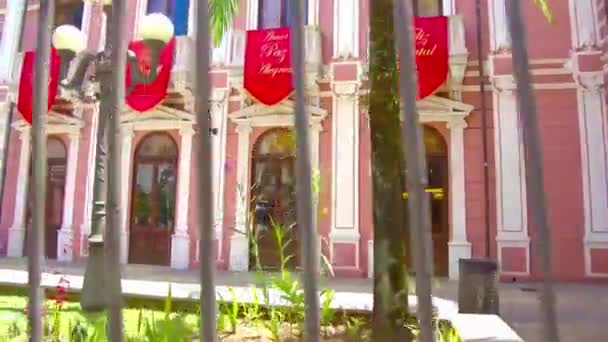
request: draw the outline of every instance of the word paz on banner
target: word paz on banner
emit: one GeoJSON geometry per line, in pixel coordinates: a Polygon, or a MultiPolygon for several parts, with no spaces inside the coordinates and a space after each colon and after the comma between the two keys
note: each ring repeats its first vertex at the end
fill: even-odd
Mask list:
{"type": "Polygon", "coordinates": [[[290,46],[290,33],[289,28],[278,28],[280,29],[259,30],[247,31],[247,45],[245,55],[244,86],[245,90],[255,99],[260,102],[267,105],[273,105],[282,101],[286,98],[293,92],[291,59],[290,46]]]}

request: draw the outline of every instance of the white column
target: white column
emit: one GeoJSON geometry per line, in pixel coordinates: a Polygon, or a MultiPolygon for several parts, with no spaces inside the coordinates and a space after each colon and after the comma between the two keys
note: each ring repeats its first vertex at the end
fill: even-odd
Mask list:
{"type": "Polygon", "coordinates": [[[608,123],[606,119],[606,111],[604,98],[603,72],[595,73],[579,73],[576,78],[579,85],[578,94],[578,108],[581,154],[585,231],[584,241],[585,249],[585,263],[586,275],[596,276],[591,267],[591,249],[604,249],[608,248],[608,142],[608,123]]]}
{"type": "Polygon", "coordinates": [[[27,203],[28,191],[28,183],[30,176],[31,140],[30,130],[26,129],[20,133],[21,144],[18,171],[18,179],[15,197],[15,204],[13,218],[13,225],[9,228],[7,252],[7,257],[19,257],[23,256],[24,249],[25,225],[25,212],[27,203]]]}
{"type": "Polygon", "coordinates": [[[121,227],[120,250],[120,257],[121,263],[125,264],[128,263],[129,247],[129,232],[130,224],[129,215],[131,183],[130,183],[132,171],[131,169],[133,156],[132,149],[132,145],[134,133],[132,127],[122,127],[121,137],[122,135],[121,164],[121,209],[121,227]]]}
{"type": "Polygon", "coordinates": [[[90,142],[88,148],[87,171],[86,184],[85,201],[83,220],[80,231],[80,239],[81,243],[80,256],[88,256],[88,239],[91,229],[91,223],[93,207],[93,190],[95,174],[96,153],[97,135],[99,112],[99,105],[95,104],[94,111],[91,115],[91,128],[89,132],[90,136],[90,142]]]}
{"type": "Polygon", "coordinates": [[[76,177],[77,173],[79,146],[80,136],[78,133],[73,133],[69,135],[70,142],[68,152],[66,180],[64,199],[62,226],[58,233],[57,257],[59,261],[71,261],[73,257],[73,224],[75,196],[76,177]]]}
{"type": "Polygon", "coordinates": [[[496,178],[496,202],[498,262],[502,266],[502,248],[507,247],[525,249],[525,271],[519,272],[508,272],[501,270],[503,273],[528,275],[530,271],[529,247],[530,241],[528,234],[525,171],[524,154],[521,128],[514,85],[511,83],[502,87],[497,88],[494,93],[494,135],[496,178]]]}
{"type": "Polygon", "coordinates": [[[359,56],[359,0],[334,0],[334,35],[333,39],[334,45],[333,58],[347,58],[351,57],[356,58],[359,56]]]}
{"type": "Polygon", "coordinates": [[[597,43],[599,40],[598,20],[599,16],[597,14],[596,0],[569,0],[570,20],[571,28],[572,44],[573,50],[597,48],[597,43]]]}
{"type": "Polygon", "coordinates": [[[359,268],[359,242],[360,238],[359,227],[359,127],[359,111],[358,96],[359,84],[355,82],[334,82],[333,87],[334,95],[333,99],[332,130],[333,139],[332,146],[332,220],[330,236],[332,250],[331,255],[333,260],[334,253],[333,248],[334,243],[349,243],[355,245],[356,251],[356,258],[354,267],[359,268]]]}
{"type": "Polygon", "coordinates": [[[510,35],[508,28],[506,10],[506,0],[494,0],[488,2],[489,6],[489,24],[491,33],[490,36],[490,47],[491,51],[509,51],[511,46],[510,35]]]}
{"type": "Polygon", "coordinates": [[[178,269],[188,269],[189,263],[190,239],[188,229],[189,203],[190,192],[192,145],[194,132],[193,127],[189,126],[180,129],[181,141],[181,145],[177,178],[178,182],[177,196],[178,206],[176,212],[176,223],[171,245],[171,268],[178,269]]]}
{"type": "Polygon", "coordinates": [[[12,0],[6,2],[7,6],[7,12],[4,18],[5,20],[0,43],[0,82],[5,81],[10,82],[13,70],[14,60],[18,50],[20,33],[23,22],[22,24],[23,11],[25,0],[12,0]]]}
{"type": "Polygon", "coordinates": [[[443,7],[442,12],[443,10],[443,15],[447,16],[451,16],[456,14],[456,11],[455,0],[444,0],[442,1],[443,7]]]}
{"type": "Polygon", "coordinates": [[[246,29],[249,30],[254,30],[258,28],[258,16],[259,4],[259,0],[248,0],[247,3],[247,12],[246,29]]]}
{"type": "MultiPolygon", "coordinates": [[[[220,89],[215,89],[212,94],[210,110],[212,128],[217,128],[217,134],[211,137],[212,143],[212,171],[213,187],[214,209],[214,238],[220,241],[222,240],[222,232],[224,212],[224,188],[225,170],[224,166],[225,162],[225,152],[227,132],[227,98],[228,90],[220,89]]],[[[221,256],[221,243],[219,243],[217,253],[221,256]]]]}
{"type": "Polygon", "coordinates": [[[249,267],[249,248],[247,232],[248,230],[247,223],[249,196],[249,163],[250,157],[249,153],[251,126],[241,124],[237,127],[238,139],[237,166],[237,201],[235,217],[235,231],[231,239],[229,267],[230,271],[247,271],[249,267]]]}
{"type": "Polygon", "coordinates": [[[465,172],[464,145],[464,130],[467,126],[466,122],[462,118],[457,120],[450,121],[446,124],[450,131],[449,179],[451,219],[451,231],[450,240],[448,244],[449,258],[449,279],[458,279],[459,264],[459,260],[471,258],[471,243],[467,241],[466,224],[465,172]]]}

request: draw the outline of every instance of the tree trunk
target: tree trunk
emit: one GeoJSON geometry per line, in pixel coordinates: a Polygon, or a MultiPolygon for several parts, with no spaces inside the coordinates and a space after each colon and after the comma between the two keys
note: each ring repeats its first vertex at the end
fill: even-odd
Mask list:
{"type": "Polygon", "coordinates": [[[403,187],[401,170],[403,166],[400,130],[398,84],[398,78],[392,13],[393,9],[392,0],[375,0],[370,2],[370,62],[369,75],[370,85],[369,106],[371,141],[373,192],[374,246],[374,286],[373,341],[403,341],[403,319],[408,313],[408,295],[406,278],[407,252],[407,230],[405,224],[406,207],[402,195],[403,187]]]}

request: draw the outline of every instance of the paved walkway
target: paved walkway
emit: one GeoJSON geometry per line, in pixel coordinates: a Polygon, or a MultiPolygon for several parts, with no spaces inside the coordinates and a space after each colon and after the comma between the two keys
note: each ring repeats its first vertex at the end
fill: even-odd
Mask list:
{"type": "MultiPolygon", "coordinates": [[[[608,342],[608,284],[559,284],[556,289],[558,318],[560,329],[561,342],[608,342]]],[[[178,298],[198,298],[198,273],[193,271],[178,271],[159,267],[136,265],[127,265],[123,273],[123,292],[128,295],[134,295],[164,298],[171,283],[173,295],[178,298]]],[[[526,342],[541,342],[541,322],[539,312],[538,292],[534,291],[536,284],[503,284],[499,285],[501,316],[526,342]]],[[[368,279],[332,278],[327,280],[327,286],[337,291],[333,306],[353,310],[372,310],[372,282],[368,279]]],[[[228,288],[233,288],[240,300],[246,302],[251,300],[251,289],[258,282],[252,273],[218,272],[217,277],[217,293],[228,300],[233,297],[228,288]]],[[[448,319],[457,313],[457,282],[441,279],[435,282],[434,301],[439,308],[440,315],[448,319]]],[[[59,276],[52,273],[61,273],[69,276],[72,288],[77,291],[81,286],[84,269],[84,264],[63,265],[56,263],[48,263],[43,276],[43,285],[56,286],[59,276]]],[[[0,258],[0,283],[18,285],[27,284],[27,276],[25,259],[16,259],[0,258]]],[[[282,304],[277,295],[271,295],[271,303],[282,304]]],[[[415,305],[415,297],[410,301],[415,305]]]]}

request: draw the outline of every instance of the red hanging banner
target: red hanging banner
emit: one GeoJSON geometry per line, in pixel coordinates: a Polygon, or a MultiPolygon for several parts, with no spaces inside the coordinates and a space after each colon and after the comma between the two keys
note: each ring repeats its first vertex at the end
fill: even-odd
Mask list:
{"type": "MultiPolygon", "coordinates": [[[[35,51],[28,51],[24,54],[20,78],[18,93],[17,109],[25,120],[32,125],[33,101],[34,72],[35,58],[35,51]]],[[[55,101],[58,90],[61,59],[53,47],[50,54],[50,64],[48,94],[48,106],[47,110],[50,110],[55,101]]]]}
{"type": "Polygon", "coordinates": [[[446,82],[448,74],[449,55],[448,44],[448,18],[444,16],[438,16],[434,17],[415,17],[415,57],[418,74],[418,93],[417,99],[421,100],[433,94],[446,82]]]}
{"type": "Polygon", "coordinates": [[[434,93],[444,84],[447,79],[448,73],[449,54],[448,47],[448,18],[444,16],[438,16],[436,17],[415,17],[416,62],[418,73],[418,85],[419,83],[418,99],[423,99],[434,93]]]}
{"type": "MultiPolygon", "coordinates": [[[[139,112],[144,112],[153,108],[161,102],[166,96],[169,83],[171,76],[171,70],[173,62],[173,53],[176,39],[172,39],[160,52],[157,70],[157,76],[150,84],[139,84],[134,86],[130,93],[126,95],[126,103],[133,109],[139,112]]],[[[134,41],[129,44],[129,50],[134,51],[139,70],[142,75],[149,75],[151,67],[151,55],[148,48],[143,41],[134,41]]],[[[129,64],[127,64],[126,73],[126,87],[128,90],[133,81],[131,79],[131,69],[129,64]]]]}
{"type": "Polygon", "coordinates": [[[244,74],[244,89],[256,100],[266,105],[273,105],[279,103],[292,94],[294,90],[292,80],[290,37],[290,32],[289,28],[279,28],[277,29],[255,30],[247,32],[247,44],[245,53],[244,74]]]}

